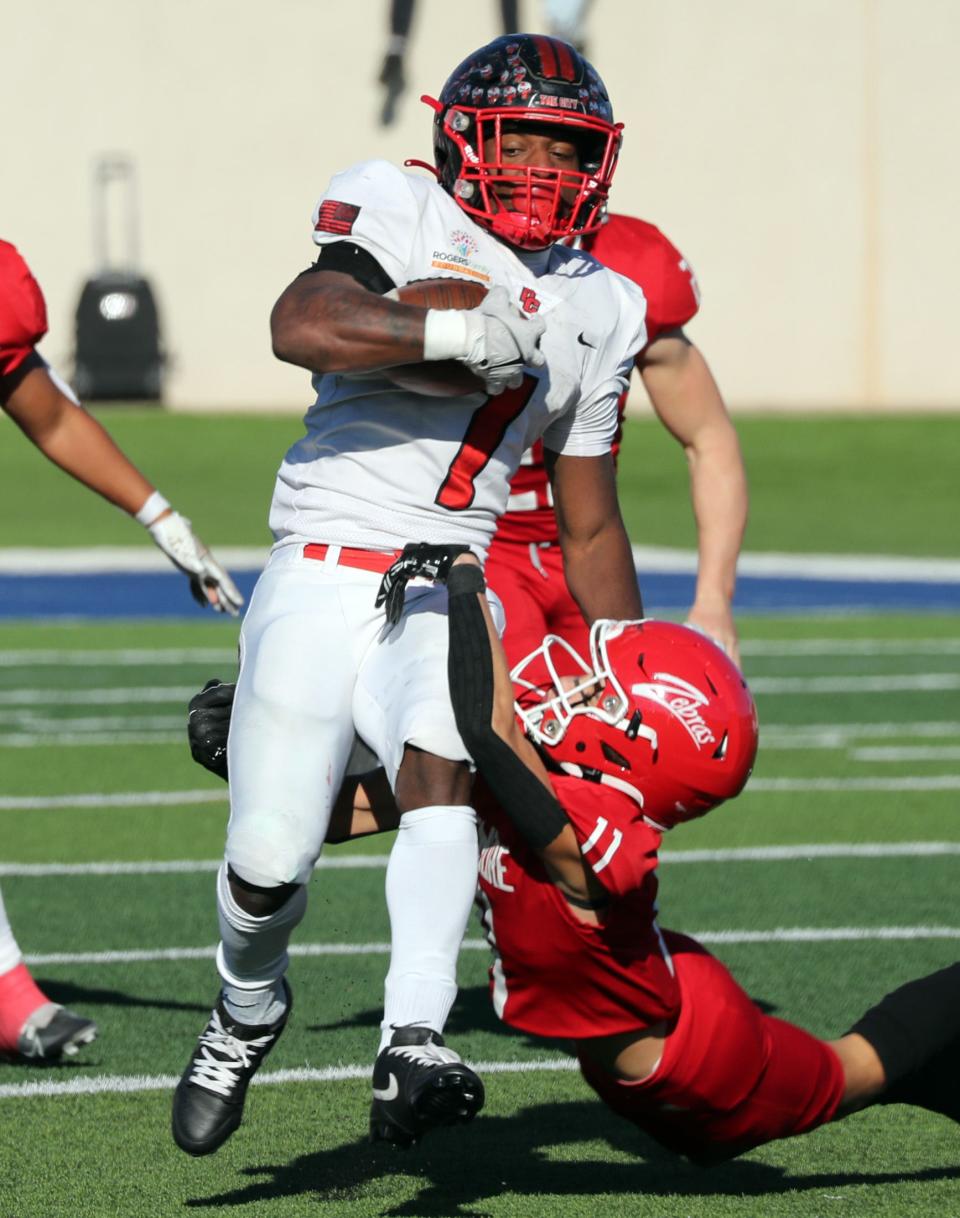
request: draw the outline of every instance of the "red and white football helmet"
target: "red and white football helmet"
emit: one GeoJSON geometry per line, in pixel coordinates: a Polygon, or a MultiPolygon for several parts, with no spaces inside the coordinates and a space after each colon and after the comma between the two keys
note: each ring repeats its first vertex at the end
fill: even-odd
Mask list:
{"type": "Polygon", "coordinates": [[[741,791],[751,772],[759,740],[756,706],[741,672],[716,643],[689,627],[650,619],[624,622],[597,620],[590,631],[590,665],[560,638],[548,635],[542,646],[518,664],[510,675],[519,691],[515,710],[529,736],[564,772],[616,787],[637,801],[649,823],[662,830],[700,816],[741,791]],[[549,675],[549,685],[528,680],[523,673],[542,673],[544,664],[549,675]]]}
{"type": "Polygon", "coordinates": [[[452,72],[437,100],[425,95],[422,99],[434,109],[434,150],[438,180],[473,220],[514,246],[535,250],[598,228],[618,158],[622,125],[615,122],[607,91],[596,70],[569,43],[542,35],[508,34],[475,51],[452,72]],[[510,167],[502,162],[501,137],[516,124],[534,124],[578,145],[580,171],[510,167]],[[511,204],[508,210],[497,197],[497,189],[510,187],[511,204]],[[493,159],[484,160],[486,141],[493,140],[493,159]]]}

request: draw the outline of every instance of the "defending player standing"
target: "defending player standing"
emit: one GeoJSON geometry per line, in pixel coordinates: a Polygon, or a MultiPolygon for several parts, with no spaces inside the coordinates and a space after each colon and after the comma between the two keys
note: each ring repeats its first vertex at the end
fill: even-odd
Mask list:
{"type": "MultiPolygon", "coordinates": [[[[580,239],[581,249],[642,287],[647,301],[647,340],[635,363],[658,418],[684,448],[689,466],[691,498],[697,527],[699,558],[695,599],[686,620],[718,641],[737,663],[739,652],[732,608],[737,559],[747,517],[747,482],[736,434],[711,371],[699,349],[688,339],[683,329],[699,309],[699,291],[688,261],[655,226],[631,217],[611,214],[601,229],[580,239]]],[[[486,580],[504,605],[507,624],[503,642],[511,666],[532,652],[547,633],[561,636],[582,654],[587,651],[588,627],[565,584],[551,489],[543,462],[542,445],[535,445],[524,457],[512,481],[508,509],[500,521],[485,567],[486,580]]]]}
{"type": "MultiPolygon", "coordinates": [[[[202,603],[236,615],[243,600],[231,579],[191,531],[190,522],[172,511],[168,503],[124,455],[101,426],[80,407],[73,393],[34,349],[48,329],[42,292],[14,245],[0,239],[0,405],[48,459],[148,527],[155,542],[179,569],[189,576],[192,593],[202,603]]],[[[72,1054],[97,1035],[94,1023],[48,1000],[27,971],[0,898],[0,1054],[28,1060],[49,1060],[72,1054]]]]}
{"type": "Polygon", "coordinates": [[[446,677],[446,589],[434,582],[464,548],[484,558],[522,453],[542,437],[557,507],[567,580],[586,618],[636,616],[641,605],[629,545],[618,511],[610,450],[617,424],[617,403],[645,334],[640,290],[562,242],[595,228],[606,200],[621,141],[600,76],[570,46],[541,36],[515,35],[484,46],[456,68],[433,106],[437,182],[370,160],[335,176],[313,214],[318,261],[287,288],[273,309],[272,334],[277,357],[312,371],[317,398],[306,417],[306,435],[288,451],[279,471],[269,518],[277,542],[245,618],[229,755],[231,810],[224,867],[218,879],[220,998],[176,1092],[172,1124],[177,1145],[197,1156],[215,1151],[240,1123],[247,1083],[283,1030],[292,999],[285,979],[289,938],[304,914],[307,882],[326,836],[332,807],[359,738],[382,762],[402,816],[386,877],[392,948],[371,1116],[373,1137],[407,1141],[393,1114],[399,1105],[416,1108],[422,1127],[471,1119],[483,1102],[482,1084],[441,1038],[456,991],[455,963],[474,893],[477,849],[468,754],[454,724],[446,677]],[[404,285],[440,276],[489,288],[480,306],[469,310],[426,308],[392,298],[404,285]],[[443,389],[450,368],[475,374],[470,391],[443,389]]]}

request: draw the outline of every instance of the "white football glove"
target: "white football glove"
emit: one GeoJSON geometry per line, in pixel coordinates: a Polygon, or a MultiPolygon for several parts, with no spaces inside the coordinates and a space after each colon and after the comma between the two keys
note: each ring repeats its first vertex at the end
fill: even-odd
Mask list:
{"type": "Polygon", "coordinates": [[[237,616],[245,600],[226,571],[213,557],[205,545],[192,531],[191,522],[176,512],[171,512],[148,526],[152,539],[176,567],[189,577],[192,596],[202,605],[211,605],[215,611],[237,616]]]}
{"type": "Polygon", "coordinates": [[[545,329],[545,321],[537,314],[529,315],[521,312],[504,287],[498,286],[491,289],[478,307],[466,312],[468,351],[459,359],[484,382],[488,393],[494,395],[522,384],[524,365],[539,367],[546,361],[539,345],[545,329]]]}
{"type": "Polygon", "coordinates": [[[507,290],[499,285],[491,289],[478,307],[471,310],[429,309],[425,323],[424,356],[426,360],[457,359],[482,380],[488,393],[494,395],[521,385],[524,366],[539,367],[546,360],[539,346],[546,325],[539,315],[526,315],[513,303],[507,290]]]}

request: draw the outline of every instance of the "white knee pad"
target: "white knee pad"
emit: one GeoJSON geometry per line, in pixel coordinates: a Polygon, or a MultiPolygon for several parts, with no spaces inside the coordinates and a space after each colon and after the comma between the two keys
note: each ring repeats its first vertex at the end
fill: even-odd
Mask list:
{"type": "Polygon", "coordinates": [[[309,881],[320,850],[314,831],[302,816],[269,811],[256,814],[247,813],[239,820],[232,819],[228,830],[225,857],[233,871],[245,881],[259,887],[274,887],[289,883],[304,884],[309,881]]]}

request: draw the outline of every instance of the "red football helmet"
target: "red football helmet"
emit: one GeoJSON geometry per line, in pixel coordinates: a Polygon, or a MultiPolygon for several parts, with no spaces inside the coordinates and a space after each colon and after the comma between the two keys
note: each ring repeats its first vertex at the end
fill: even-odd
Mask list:
{"type": "Polygon", "coordinates": [[[759,739],[755,704],[741,672],[718,645],[692,628],[655,620],[619,622],[595,621],[590,634],[591,664],[587,664],[566,642],[552,635],[510,674],[521,691],[515,709],[529,736],[566,773],[613,786],[636,800],[649,822],[661,830],[702,815],[741,791],[751,772],[759,739]],[[551,685],[537,685],[524,677],[524,671],[541,672],[545,663],[551,685]]]}
{"type": "Polygon", "coordinates": [[[594,68],[569,44],[543,35],[511,34],[499,38],[473,53],[454,70],[437,100],[424,95],[423,100],[435,110],[434,147],[437,178],[469,216],[507,242],[523,249],[537,249],[598,228],[618,157],[622,125],[615,123],[606,88],[594,68]],[[514,129],[511,124],[535,125],[577,145],[580,171],[513,167],[503,164],[501,136],[514,129]],[[487,142],[492,140],[492,159],[484,159],[487,142]],[[497,193],[509,191],[509,210],[497,193]]]}

